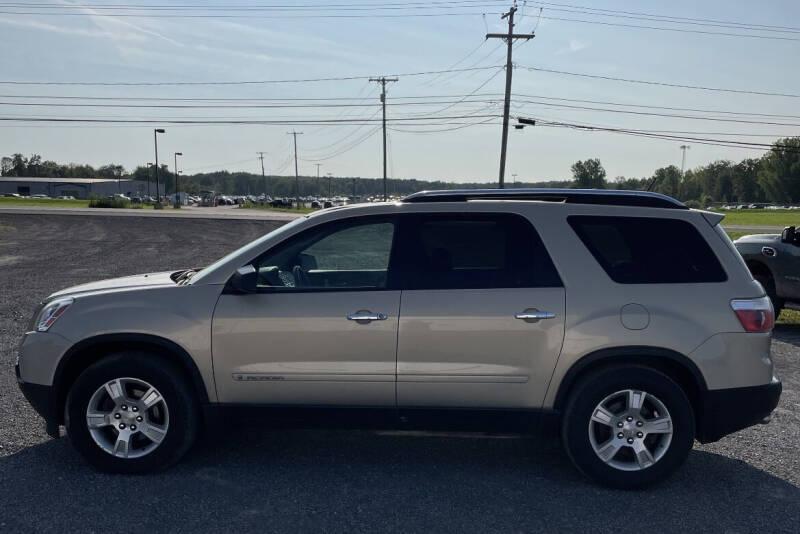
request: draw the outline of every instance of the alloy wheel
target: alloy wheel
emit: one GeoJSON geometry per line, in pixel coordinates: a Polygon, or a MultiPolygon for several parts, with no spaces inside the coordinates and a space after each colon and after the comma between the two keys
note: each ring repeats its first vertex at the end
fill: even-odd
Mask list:
{"type": "Polygon", "coordinates": [[[588,427],[590,443],[596,455],[605,463],[613,468],[625,471],[636,471],[645,469],[653,465],[661,459],[667,451],[671,442],[673,433],[672,419],[665,405],[656,396],[641,390],[628,389],[615,392],[603,399],[592,412],[588,427]]]}
{"type": "Polygon", "coordinates": [[[91,437],[99,447],[109,454],[119,458],[128,459],[139,458],[149,454],[159,446],[166,436],[169,426],[169,413],[166,401],[159,391],[149,383],[135,378],[119,378],[108,381],[98,388],[90,399],[86,413],[86,421],[91,437]]]}

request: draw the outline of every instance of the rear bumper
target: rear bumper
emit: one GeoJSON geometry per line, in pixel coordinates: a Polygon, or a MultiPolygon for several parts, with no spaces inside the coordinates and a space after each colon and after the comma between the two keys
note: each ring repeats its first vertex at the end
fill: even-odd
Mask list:
{"type": "Polygon", "coordinates": [[[732,433],[765,421],[778,404],[782,390],[782,385],[777,377],[773,377],[769,384],[758,386],[703,391],[701,402],[702,410],[698,417],[697,439],[702,443],[712,442],[732,433]]]}
{"type": "Polygon", "coordinates": [[[18,385],[24,396],[38,414],[44,418],[48,435],[55,438],[59,437],[59,422],[55,407],[53,392],[52,386],[29,383],[22,380],[19,365],[17,361],[15,369],[18,385]]]}

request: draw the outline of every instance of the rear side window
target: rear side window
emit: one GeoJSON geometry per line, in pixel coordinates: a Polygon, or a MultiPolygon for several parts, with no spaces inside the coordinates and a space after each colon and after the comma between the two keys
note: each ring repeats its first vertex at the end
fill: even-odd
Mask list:
{"type": "Polygon", "coordinates": [[[581,240],[611,278],[616,282],[626,284],[693,283],[724,282],[727,276],[714,253],[693,225],[683,220],[633,217],[571,216],[567,220],[581,240]]]}
{"type": "Polygon", "coordinates": [[[404,286],[413,289],[471,289],[494,288],[548,287],[561,287],[561,281],[541,241],[530,223],[521,216],[506,214],[421,214],[401,217],[401,252],[397,267],[405,279],[404,286]]]}

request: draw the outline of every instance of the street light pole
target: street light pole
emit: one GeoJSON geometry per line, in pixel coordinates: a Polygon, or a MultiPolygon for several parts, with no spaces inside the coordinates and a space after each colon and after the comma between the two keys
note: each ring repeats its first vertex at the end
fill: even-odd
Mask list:
{"type": "Polygon", "coordinates": [[[160,205],[160,194],[158,172],[158,157],[157,138],[157,134],[161,133],[165,133],[165,129],[156,128],[158,129],[154,129],[154,137],[155,159],[155,177],[156,185],[157,201],[157,205],[160,205]]]}
{"type": "Polygon", "coordinates": [[[178,180],[178,174],[179,172],[177,166],[177,156],[183,156],[182,152],[174,152],[174,160],[175,182],[175,198],[174,207],[180,207],[179,193],[178,180]]]}
{"type": "Polygon", "coordinates": [[[691,148],[691,146],[689,145],[681,145],[680,148],[682,151],[682,155],[681,176],[682,180],[684,177],[684,172],[686,156],[686,150],[691,148]]]}
{"type": "Polygon", "coordinates": [[[148,161],[147,166],[148,171],[147,174],[147,189],[148,197],[151,196],[151,190],[150,186],[151,180],[151,169],[153,165],[153,163],[148,161]]]}

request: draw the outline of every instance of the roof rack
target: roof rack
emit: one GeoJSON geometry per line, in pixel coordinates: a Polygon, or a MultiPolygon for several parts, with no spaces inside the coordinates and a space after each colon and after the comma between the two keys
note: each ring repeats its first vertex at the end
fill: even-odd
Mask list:
{"type": "Polygon", "coordinates": [[[424,191],[412,194],[404,198],[403,202],[413,203],[432,202],[463,202],[471,200],[528,200],[562,202],[567,203],[646,207],[676,209],[688,209],[683,203],[671,197],[657,193],[642,191],[620,190],[570,189],[546,188],[513,188],[511,189],[467,189],[424,191]]]}

